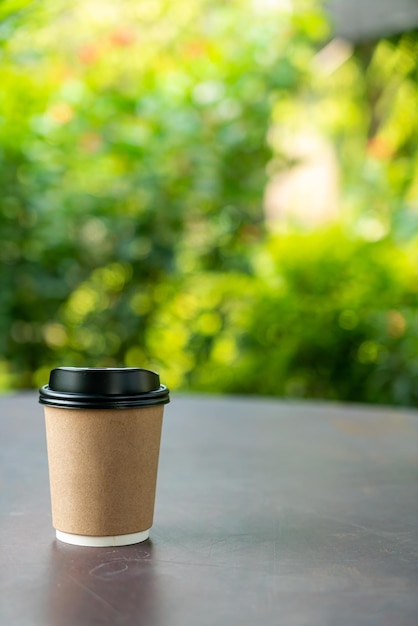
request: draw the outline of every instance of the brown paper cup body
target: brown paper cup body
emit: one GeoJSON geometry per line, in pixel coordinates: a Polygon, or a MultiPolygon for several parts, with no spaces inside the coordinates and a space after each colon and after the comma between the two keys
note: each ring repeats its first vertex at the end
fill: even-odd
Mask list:
{"type": "Polygon", "coordinates": [[[146,530],[152,527],[163,411],[163,405],[125,409],[67,409],[45,406],[46,427],[51,497],[53,526],[63,532],[79,535],[102,536],[122,535],[146,530]]]}

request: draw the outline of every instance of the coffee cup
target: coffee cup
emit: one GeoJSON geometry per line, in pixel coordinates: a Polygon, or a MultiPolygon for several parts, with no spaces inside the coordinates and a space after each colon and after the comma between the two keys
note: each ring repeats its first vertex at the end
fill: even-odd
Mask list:
{"type": "Polygon", "coordinates": [[[39,401],[44,404],[53,525],[58,539],[71,544],[89,546],[118,546],[141,542],[148,538],[153,521],[157,474],[164,405],[169,402],[169,391],[161,382],[156,372],[140,368],[91,368],[59,367],[51,371],[48,385],[41,386],[39,401]]]}

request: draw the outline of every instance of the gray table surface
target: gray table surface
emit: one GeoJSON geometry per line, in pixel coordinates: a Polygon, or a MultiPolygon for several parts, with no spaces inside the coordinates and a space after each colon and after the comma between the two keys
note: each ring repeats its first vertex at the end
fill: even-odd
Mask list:
{"type": "Polygon", "coordinates": [[[350,407],[324,403],[283,402],[265,399],[174,395],[165,413],[155,516],[150,542],[121,548],[82,548],[56,542],[51,524],[47,464],[43,416],[35,392],[0,397],[0,625],[11,626],[66,626],[125,625],[164,626],[280,625],[293,626],[418,626],[418,461],[418,412],[384,408],[350,407]]]}

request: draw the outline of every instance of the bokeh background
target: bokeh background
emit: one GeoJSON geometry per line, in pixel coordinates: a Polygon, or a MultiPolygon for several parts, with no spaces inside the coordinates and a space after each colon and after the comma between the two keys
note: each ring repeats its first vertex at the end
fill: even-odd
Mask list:
{"type": "Polygon", "coordinates": [[[257,394],[416,406],[418,399],[418,38],[413,21],[383,32],[360,32],[363,20],[347,34],[338,33],[338,16],[313,0],[198,0],[98,0],[39,2],[7,0],[0,4],[0,389],[33,388],[45,383],[54,365],[154,367],[173,390],[257,394]]]}

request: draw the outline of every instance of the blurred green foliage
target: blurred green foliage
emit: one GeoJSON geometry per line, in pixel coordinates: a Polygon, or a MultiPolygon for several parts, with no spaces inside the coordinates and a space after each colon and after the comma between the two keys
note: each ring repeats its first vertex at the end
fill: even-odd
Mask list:
{"type": "Polygon", "coordinates": [[[418,399],[416,383],[418,342],[417,300],[418,290],[418,249],[416,245],[399,246],[388,240],[372,243],[352,237],[335,227],[321,232],[270,237],[253,251],[254,271],[248,275],[205,274],[191,277],[179,288],[173,289],[171,298],[165,301],[149,334],[150,348],[156,351],[161,340],[172,348],[164,357],[163,366],[177,384],[196,390],[258,393],[295,397],[326,398],[381,403],[416,404],[418,399]]]}
{"type": "Polygon", "coordinates": [[[0,186],[0,387],[34,387],[47,381],[49,369],[58,365],[113,366],[120,365],[154,367],[173,389],[237,392],[405,404],[416,404],[418,276],[417,235],[418,157],[416,150],[418,123],[418,47],[415,33],[359,50],[331,73],[314,61],[330,30],[315,1],[295,2],[293,11],[260,2],[168,2],[161,0],[61,3],[11,3],[0,19],[0,186]],[[261,201],[271,168],[290,168],[280,149],[280,128],[306,123],[306,118],[335,143],[342,169],[343,200],[340,224],[315,231],[268,233],[264,221],[261,201]]]}

